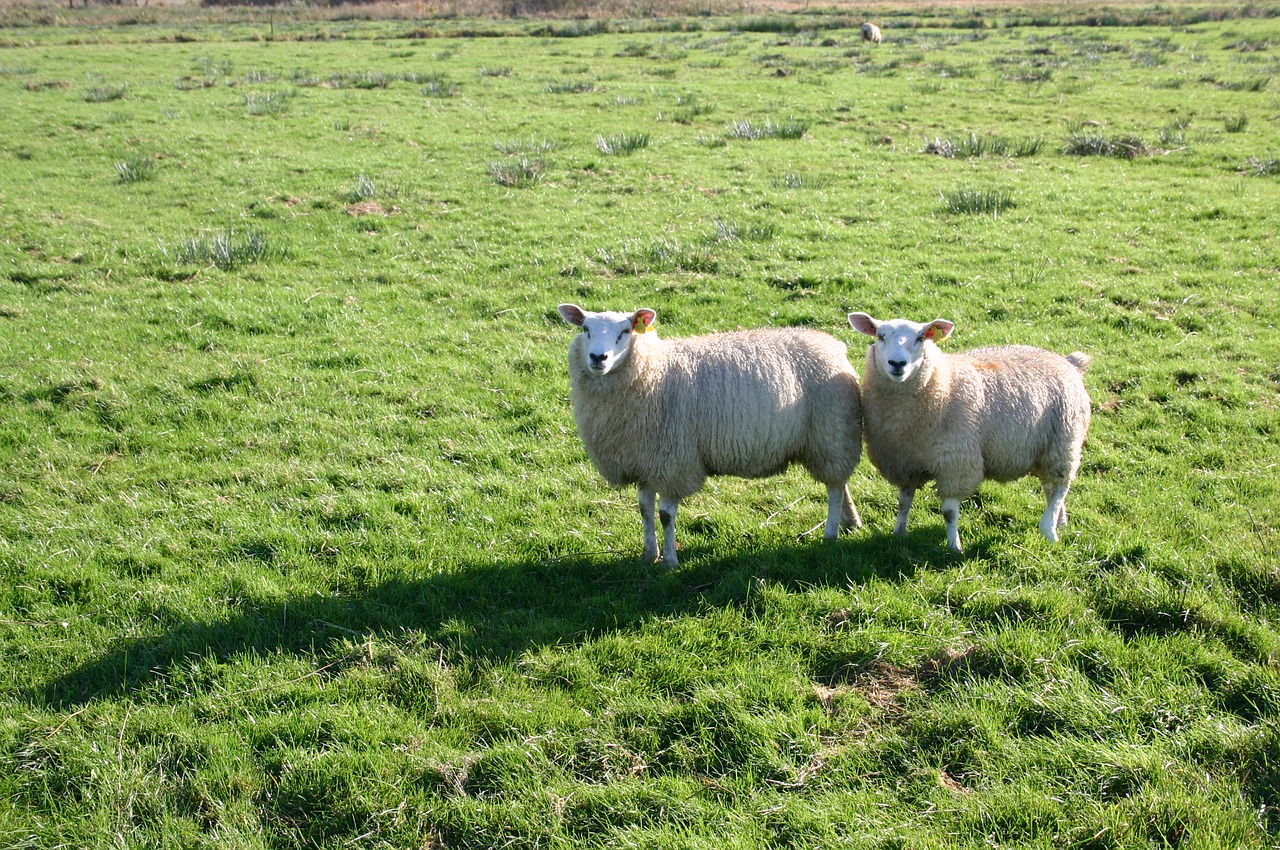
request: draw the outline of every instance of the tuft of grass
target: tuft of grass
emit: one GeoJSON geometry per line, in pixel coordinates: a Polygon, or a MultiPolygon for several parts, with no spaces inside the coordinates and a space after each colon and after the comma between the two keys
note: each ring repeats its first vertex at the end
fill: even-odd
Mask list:
{"type": "Polygon", "coordinates": [[[346,195],[346,200],[350,203],[358,203],[372,199],[378,195],[378,191],[376,185],[371,178],[361,172],[358,176],[352,188],[346,195]]]}
{"type": "Polygon", "coordinates": [[[949,158],[970,158],[986,156],[1002,156],[1025,157],[1037,155],[1043,149],[1044,141],[1040,138],[1018,141],[999,136],[981,136],[971,133],[966,137],[955,140],[947,138],[936,138],[926,142],[923,152],[949,158]]]}
{"type": "Polygon", "coordinates": [[[596,85],[594,82],[585,80],[576,80],[574,81],[551,81],[546,84],[546,90],[552,94],[575,94],[590,93],[596,91],[596,85]]]}
{"type": "Polygon", "coordinates": [[[671,113],[670,117],[673,122],[686,125],[691,124],[698,118],[712,114],[715,110],[714,105],[691,101],[679,106],[671,113]]]}
{"type": "Polygon", "coordinates": [[[770,242],[776,237],[778,230],[777,226],[771,223],[757,223],[743,224],[718,218],[714,222],[715,231],[712,237],[712,242],[729,244],[742,241],[759,242],[770,242]]]}
{"type": "Polygon", "coordinates": [[[827,175],[790,172],[774,178],[773,183],[775,188],[794,190],[819,190],[829,188],[833,183],[833,179],[827,175]]]}
{"type": "Polygon", "coordinates": [[[997,215],[1001,212],[1016,206],[1011,193],[1004,189],[986,190],[970,188],[961,188],[956,190],[946,191],[942,195],[946,211],[956,214],[990,214],[997,215]]]}
{"type": "Polygon", "coordinates": [[[1227,81],[1219,82],[1218,86],[1223,89],[1230,91],[1245,92],[1260,92],[1266,89],[1270,83],[1272,77],[1266,76],[1260,76],[1238,81],[1227,81]]]}
{"type": "Polygon", "coordinates": [[[546,161],[540,157],[521,156],[518,160],[490,163],[489,168],[490,177],[498,185],[510,188],[525,188],[535,185],[543,179],[546,171],[546,161]]]}
{"type": "Polygon", "coordinates": [[[1245,173],[1256,176],[1271,176],[1280,175],[1280,158],[1274,157],[1250,157],[1247,161],[1244,169],[1245,173]]]}
{"type": "Polygon", "coordinates": [[[180,265],[212,265],[224,271],[230,271],[245,265],[273,258],[281,253],[272,246],[266,234],[260,231],[247,231],[225,230],[206,237],[191,237],[181,241],[172,250],[162,249],[166,257],[180,265]]]}
{"type": "Polygon", "coordinates": [[[648,147],[649,141],[649,133],[627,133],[623,134],[602,135],[597,136],[595,144],[598,151],[607,156],[617,156],[628,155],[636,151],[648,147]]]}
{"type": "Polygon", "coordinates": [[[248,93],[243,96],[243,101],[248,114],[257,116],[268,115],[273,116],[282,114],[288,110],[291,100],[295,95],[294,91],[281,90],[264,93],[248,93]]]}
{"type": "Polygon", "coordinates": [[[127,92],[127,85],[100,85],[90,87],[82,92],[81,96],[84,101],[90,103],[101,103],[113,101],[124,98],[127,92]]]}
{"type": "Polygon", "coordinates": [[[1092,129],[1079,127],[1070,134],[1063,148],[1063,154],[1078,156],[1106,156],[1127,159],[1132,159],[1147,155],[1151,152],[1140,137],[1126,134],[1110,138],[1092,129]]]}
{"type": "Polygon", "coordinates": [[[493,144],[494,150],[501,154],[509,156],[517,155],[534,156],[543,156],[560,149],[562,145],[549,140],[530,137],[526,139],[496,140],[493,144]]]}
{"type": "Polygon", "coordinates": [[[461,88],[459,84],[443,79],[436,79],[426,83],[421,90],[421,94],[425,97],[442,98],[454,97],[460,92],[461,88]]]}
{"type": "Polygon", "coordinates": [[[156,161],[153,157],[145,155],[134,155],[115,162],[114,167],[118,177],[122,183],[130,183],[139,182],[151,179],[155,174],[157,167],[156,161]]]}
{"type": "Polygon", "coordinates": [[[1235,116],[1230,116],[1224,119],[1224,128],[1226,132],[1234,134],[1243,132],[1247,127],[1249,123],[1249,118],[1247,114],[1242,113],[1235,116]]]}
{"type": "Polygon", "coordinates": [[[608,248],[599,250],[596,255],[596,261],[614,273],[632,275],[684,272],[699,273],[713,273],[718,267],[718,261],[711,252],[702,247],[671,238],[660,238],[650,242],[628,241],[619,248],[608,248]]]}
{"type": "Polygon", "coordinates": [[[733,121],[727,133],[728,138],[753,140],[768,139],[800,139],[806,134],[810,126],[808,122],[793,119],[777,122],[767,118],[763,123],[742,119],[733,121]]]}

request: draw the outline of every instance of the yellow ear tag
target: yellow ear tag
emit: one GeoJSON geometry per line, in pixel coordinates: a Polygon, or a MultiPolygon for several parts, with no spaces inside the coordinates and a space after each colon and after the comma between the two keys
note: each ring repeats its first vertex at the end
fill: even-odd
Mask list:
{"type": "Polygon", "coordinates": [[[656,321],[647,326],[643,320],[637,320],[633,326],[633,332],[637,334],[642,334],[653,331],[656,324],[656,321]]]}

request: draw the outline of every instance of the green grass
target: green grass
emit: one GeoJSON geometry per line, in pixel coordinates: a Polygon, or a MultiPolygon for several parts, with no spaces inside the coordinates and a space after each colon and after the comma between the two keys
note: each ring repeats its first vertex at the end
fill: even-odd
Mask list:
{"type": "Polygon", "coordinates": [[[1190,6],[885,11],[883,45],[862,46],[855,17],[820,9],[754,16],[378,19],[381,10],[161,8],[0,7],[0,762],[0,846],[294,848],[912,847],[1271,848],[1280,840],[1280,501],[1276,463],[1280,397],[1275,85],[1224,85],[1274,78],[1275,15],[1190,6]],[[1089,352],[1094,418],[1062,545],[1046,545],[1036,528],[1043,500],[1034,482],[988,483],[962,509],[965,556],[947,553],[937,496],[922,492],[906,539],[891,539],[896,495],[865,461],[850,484],[867,526],[828,545],[810,531],[825,515],[824,491],[799,470],[765,481],[714,480],[680,509],[681,567],[642,565],[634,494],[607,488],[585,457],[569,410],[562,301],[597,309],[655,308],[667,336],[781,324],[824,328],[863,354],[846,312],[955,321],[949,351],[1010,342],[1089,352]],[[1069,154],[1068,138],[1148,140],[1146,156],[1069,154]],[[790,139],[729,138],[734,117],[753,127],[804,127],[790,139]],[[967,156],[922,155],[920,139],[976,140],[967,156]],[[644,152],[611,157],[596,140],[644,133],[644,152]],[[945,197],[964,190],[996,205],[952,212],[945,197]],[[116,163],[157,163],[149,179],[126,180],[116,163]],[[123,92],[101,103],[81,96],[91,85],[123,92]]]}
{"type": "Polygon", "coordinates": [[[650,137],[648,133],[624,133],[618,134],[598,135],[595,143],[597,151],[607,156],[625,156],[648,147],[650,137]]]}

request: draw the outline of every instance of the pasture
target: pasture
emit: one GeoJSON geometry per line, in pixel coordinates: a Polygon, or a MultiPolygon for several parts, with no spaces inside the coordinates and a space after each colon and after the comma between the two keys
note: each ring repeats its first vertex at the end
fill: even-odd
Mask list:
{"type": "Polygon", "coordinates": [[[610,21],[326,20],[141,12],[129,23],[3,21],[0,55],[0,847],[748,848],[1266,848],[1280,838],[1280,18],[1265,4],[1256,17],[1076,19],[974,11],[881,13],[884,44],[863,44],[857,18],[829,12],[610,21]],[[947,351],[1012,341],[1089,354],[1093,421],[1062,544],[1039,537],[1043,498],[1034,480],[985,487],[961,509],[964,556],[947,552],[937,497],[921,492],[906,539],[890,538],[897,496],[864,459],[850,485],[867,527],[824,543],[825,492],[800,470],[766,481],[717,480],[681,506],[679,568],[642,564],[634,492],[609,490],[586,460],[569,411],[562,301],[597,310],[653,307],[667,336],[779,324],[818,327],[845,339],[860,366],[866,340],[845,325],[847,311],[957,323],[947,351]]]}

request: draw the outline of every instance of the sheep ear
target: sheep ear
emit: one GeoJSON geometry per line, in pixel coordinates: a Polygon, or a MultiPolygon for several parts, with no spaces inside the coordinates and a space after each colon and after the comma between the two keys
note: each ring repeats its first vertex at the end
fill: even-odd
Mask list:
{"type": "Polygon", "coordinates": [[[642,333],[650,327],[656,319],[656,311],[646,308],[641,308],[632,315],[632,327],[637,331],[642,333]]]}
{"type": "Polygon", "coordinates": [[[567,303],[559,305],[558,311],[563,320],[572,325],[580,327],[585,323],[586,319],[585,313],[581,308],[576,305],[567,303]]]}
{"type": "Polygon", "coordinates": [[[927,326],[925,333],[926,338],[937,342],[941,342],[949,337],[954,328],[954,324],[949,321],[941,319],[936,319],[927,326]]]}
{"type": "Polygon", "coordinates": [[[866,335],[875,337],[877,333],[877,323],[875,319],[866,313],[856,312],[848,314],[848,320],[851,327],[856,330],[866,335]]]}

